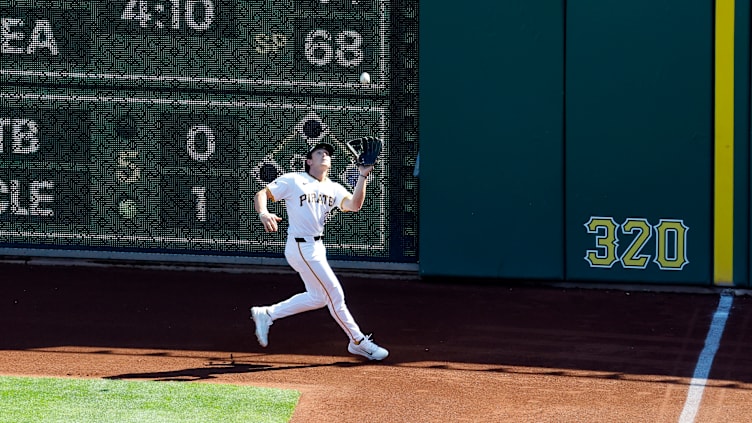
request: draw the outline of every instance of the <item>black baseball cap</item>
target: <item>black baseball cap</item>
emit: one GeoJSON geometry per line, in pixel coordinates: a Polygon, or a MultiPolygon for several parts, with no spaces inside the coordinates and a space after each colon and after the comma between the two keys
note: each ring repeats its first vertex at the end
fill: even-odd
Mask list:
{"type": "Polygon", "coordinates": [[[330,156],[333,156],[333,154],[335,150],[334,146],[328,143],[324,142],[319,142],[311,148],[308,152],[306,156],[307,160],[311,158],[313,152],[319,149],[326,149],[330,156]]]}

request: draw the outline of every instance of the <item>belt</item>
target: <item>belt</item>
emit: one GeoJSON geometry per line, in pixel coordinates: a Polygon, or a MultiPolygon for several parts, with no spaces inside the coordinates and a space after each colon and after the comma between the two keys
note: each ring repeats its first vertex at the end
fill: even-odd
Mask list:
{"type": "MultiPolygon", "coordinates": [[[[312,238],[314,242],[323,239],[323,235],[319,235],[319,236],[310,237],[312,238]]],[[[309,241],[305,238],[301,238],[297,237],[296,236],[295,241],[301,243],[301,242],[305,242],[309,241]]]]}

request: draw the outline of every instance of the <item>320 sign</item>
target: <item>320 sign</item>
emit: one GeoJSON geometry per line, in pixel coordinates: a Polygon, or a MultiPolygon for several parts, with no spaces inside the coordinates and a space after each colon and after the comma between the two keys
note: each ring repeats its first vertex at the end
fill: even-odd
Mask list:
{"type": "Polygon", "coordinates": [[[584,258],[592,268],[611,268],[617,263],[621,263],[622,267],[633,269],[645,269],[651,260],[662,270],[682,270],[689,262],[687,255],[687,233],[689,229],[682,220],[670,219],[660,219],[656,225],[651,225],[645,218],[628,218],[621,224],[617,223],[613,217],[606,217],[592,216],[584,225],[588,233],[595,235],[595,248],[586,251],[584,258]],[[629,235],[633,237],[632,241],[620,252],[619,234],[629,235]],[[655,237],[655,252],[654,256],[644,253],[642,249],[655,237]]]}

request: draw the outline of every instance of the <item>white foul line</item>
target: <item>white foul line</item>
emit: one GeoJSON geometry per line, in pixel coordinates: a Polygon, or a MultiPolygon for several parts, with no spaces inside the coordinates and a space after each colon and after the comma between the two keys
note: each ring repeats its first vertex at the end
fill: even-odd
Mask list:
{"type": "Polygon", "coordinates": [[[712,323],[706,338],[704,347],[698,360],[683,409],[679,421],[681,423],[689,423],[694,422],[703,394],[704,390],[714,357],[719,347],[720,342],[733,301],[733,293],[729,291],[724,291],[721,295],[718,307],[713,317],[712,323]]]}

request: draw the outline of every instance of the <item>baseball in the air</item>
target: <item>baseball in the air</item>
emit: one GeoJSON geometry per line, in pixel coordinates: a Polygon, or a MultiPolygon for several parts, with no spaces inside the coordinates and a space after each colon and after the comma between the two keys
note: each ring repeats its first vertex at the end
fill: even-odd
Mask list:
{"type": "Polygon", "coordinates": [[[369,84],[371,80],[370,76],[368,72],[365,72],[361,73],[359,80],[361,84],[369,84]]]}

